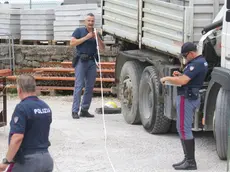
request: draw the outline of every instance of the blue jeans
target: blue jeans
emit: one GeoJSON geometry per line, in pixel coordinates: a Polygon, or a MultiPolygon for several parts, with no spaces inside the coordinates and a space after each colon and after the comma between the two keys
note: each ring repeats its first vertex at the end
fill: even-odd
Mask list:
{"type": "Polygon", "coordinates": [[[187,99],[183,96],[177,96],[176,102],[177,110],[177,130],[181,139],[184,140],[188,140],[193,139],[192,126],[193,120],[193,116],[197,107],[199,107],[200,103],[200,98],[199,98],[196,100],[189,100],[187,99]]]}
{"type": "Polygon", "coordinates": [[[96,64],[94,60],[85,61],[81,61],[79,58],[79,60],[75,67],[75,86],[74,90],[73,99],[72,112],[74,112],[78,113],[80,107],[81,97],[82,90],[85,85],[85,88],[82,102],[81,107],[82,110],[88,110],[91,104],[92,97],[93,95],[93,90],[97,75],[97,68],[96,64]]]}

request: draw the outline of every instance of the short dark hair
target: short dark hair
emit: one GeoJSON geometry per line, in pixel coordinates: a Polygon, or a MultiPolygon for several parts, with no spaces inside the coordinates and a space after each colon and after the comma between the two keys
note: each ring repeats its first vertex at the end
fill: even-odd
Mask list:
{"type": "Polygon", "coordinates": [[[92,13],[88,13],[87,16],[95,17],[94,16],[94,14],[92,13]]]}

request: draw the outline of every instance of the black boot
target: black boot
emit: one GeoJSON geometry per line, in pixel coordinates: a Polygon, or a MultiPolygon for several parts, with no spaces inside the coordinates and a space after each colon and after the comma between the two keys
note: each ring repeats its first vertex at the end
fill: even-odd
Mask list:
{"type": "Polygon", "coordinates": [[[73,119],[79,119],[80,118],[77,112],[72,112],[72,115],[73,119]]]}
{"type": "Polygon", "coordinates": [[[187,157],[187,154],[184,142],[185,141],[181,139],[181,142],[184,154],[184,159],[180,162],[176,163],[172,165],[173,167],[178,166],[184,163],[187,157]]]}
{"type": "Polygon", "coordinates": [[[83,110],[82,111],[81,109],[80,116],[80,117],[84,117],[93,118],[95,116],[91,114],[87,111],[83,110]]]}
{"type": "Polygon", "coordinates": [[[184,140],[185,149],[187,153],[187,157],[185,161],[185,162],[180,165],[174,167],[176,171],[177,170],[197,170],[197,165],[195,159],[195,144],[194,139],[190,140],[184,140]]]}

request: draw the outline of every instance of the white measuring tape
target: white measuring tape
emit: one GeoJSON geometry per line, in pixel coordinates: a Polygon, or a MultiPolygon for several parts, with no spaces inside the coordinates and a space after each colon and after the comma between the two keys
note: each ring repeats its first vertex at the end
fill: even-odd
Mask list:
{"type": "Polygon", "coordinates": [[[98,41],[97,32],[95,27],[94,30],[94,31],[96,38],[97,49],[98,57],[99,62],[97,63],[95,58],[95,61],[96,63],[99,68],[100,76],[101,86],[101,90],[102,106],[102,110],[103,122],[104,130],[105,144],[105,148],[107,155],[109,161],[112,168],[114,172],[116,172],[115,168],[114,167],[110,157],[109,154],[107,147],[107,134],[105,122],[104,106],[103,88],[102,77],[101,61],[99,48],[98,41]]]}

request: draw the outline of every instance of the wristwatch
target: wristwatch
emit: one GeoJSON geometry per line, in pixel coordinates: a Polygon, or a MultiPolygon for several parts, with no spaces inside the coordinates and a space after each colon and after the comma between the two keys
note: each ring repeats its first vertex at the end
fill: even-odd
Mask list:
{"type": "Polygon", "coordinates": [[[9,162],[5,157],[2,161],[3,164],[11,164],[11,162],[9,162]]]}

